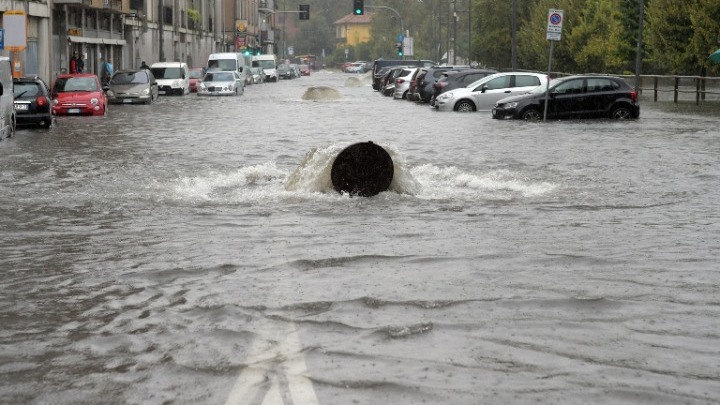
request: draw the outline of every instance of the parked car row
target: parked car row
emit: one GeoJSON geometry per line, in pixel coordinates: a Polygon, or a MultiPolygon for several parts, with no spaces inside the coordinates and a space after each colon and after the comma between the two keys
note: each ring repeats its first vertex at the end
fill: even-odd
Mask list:
{"type": "Polygon", "coordinates": [[[310,74],[309,65],[305,74],[303,72],[299,64],[290,64],[282,63],[277,66],[277,73],[279,78],[288,80],[301,77],[303,75],[308,75],[310,74]]]}
{"type": "MultiPolygon", "coordinates": [[[[13,125],[30,126],[51,127],[54,117],[60,115],[106,115],[109,104],[152,104],[162,95],[171,95],[182,96],[193,93],[203,96],[226,95],[243,95],[246,85],[264,83],[266,75],[262,67],[243,67],[248,70],[242,75],[236,70],[225,71],[218,68],[188,68],[186,64],[178,62],[160,62],[149,67],[134,69],[122,69],[114,72],[106,85],[102,86],[97,75],[89,73],[58,75],[52,86],[48,86],[42,79],[36,76],[13,78],[8,77],[8,81],[12,80],[13,96],[10,102],[14,107],[13,125]]],[[[299,66],[297,76],[304,74],[299,66]]]]}
{"type": "Polygon", "coordinates": [[[635,91],[620,77],[600,75],[578,75],[549,80],[546,74],[530,72],[499,72],[483,69],[472,69],[466,66],[439,66],[428,68],[409,66],[387,66],[379,71],[380,79],[378,89],[383,95],[420,103],[429,103],[436,111],[448,111],[469,112],[480,111],[491,112],[492,117],[498,119],[512,119],[539,120],[545,117],[553,119],[570,118],[590,118],[601,117],[617,119],[639,118],[640,108],[635,91]],[[547,114],[544,106],[547,99],[547,114]]]}

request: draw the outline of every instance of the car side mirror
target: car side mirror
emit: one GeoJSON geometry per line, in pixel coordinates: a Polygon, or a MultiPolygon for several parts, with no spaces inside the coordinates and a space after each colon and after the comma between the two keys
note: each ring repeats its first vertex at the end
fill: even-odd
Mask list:
{"type": "Polygon", "coordinates": [[[488,86],[486,85],[482,85],[481,88],[481,92],[484,93],[488,90],[488,86]]]}
{"type": "Polygon", "coordinates": [[[238,70],[238,72],[242,73],[243,71],[243,67],[239,67],[238,70]]]}

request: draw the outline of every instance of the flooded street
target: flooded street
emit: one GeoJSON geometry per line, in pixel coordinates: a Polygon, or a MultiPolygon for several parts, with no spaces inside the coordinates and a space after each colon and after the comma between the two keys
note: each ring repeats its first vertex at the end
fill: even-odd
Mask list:
{"type": "Polygon", "coordinates": [[[720,137],[717,114],[686,113],[644,101],[639,121],[573,121],[538,123],[491,120],[490,113],[437,113],[428,106],[384,97],[371,90],[369,78],[322,71],[300,79],[251,86],[238,98],[164,97],[151,106],[110,106],[108,117],[60,117],[52,130],[26,129],[0,144],[0,404],[235,404],[250,405],[441,404],[720,404],[720,137]],[[370,198],[353,198],[332,192],[327,173],[335,155],[347,145],[370,140],[387,148],[397,166],[391,190],[370,198]],[[338,89],[340,100],[303,101],[308,85],[338,89]]]}

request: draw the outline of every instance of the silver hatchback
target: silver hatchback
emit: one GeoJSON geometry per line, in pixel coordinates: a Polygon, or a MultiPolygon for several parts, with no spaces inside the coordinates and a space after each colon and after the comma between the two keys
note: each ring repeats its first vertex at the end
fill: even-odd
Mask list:
{"type": "Polygon", "coordinates": [[[393,99],[406,99],[408,91],[410,87],[411,82],[415,77],[420,68],[405,68],[399,75],[395,80],[395,89],[393,95],[393,99]]]}
{"type": "Polygon", "coordinates": [[[538,86],[547,84],[547,75],[542,73],[520,72],[507,72],[494,74],[483,78],[463,88],[459,88],[440,94],[436,100],[435,107],[440,111],[459,111],[463,112],[476,111],[490,111],[498,100],[514,95],[527,93],[538,86]]]}

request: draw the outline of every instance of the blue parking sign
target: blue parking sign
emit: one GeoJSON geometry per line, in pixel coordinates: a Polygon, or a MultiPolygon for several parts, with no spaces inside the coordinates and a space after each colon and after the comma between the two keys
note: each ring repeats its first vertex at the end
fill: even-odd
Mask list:
{"type": "Polygon", "coordinates": [[[4,50],[4,35],[5,31],[4,29],[0,29],[0,50],[4,50]]]}

